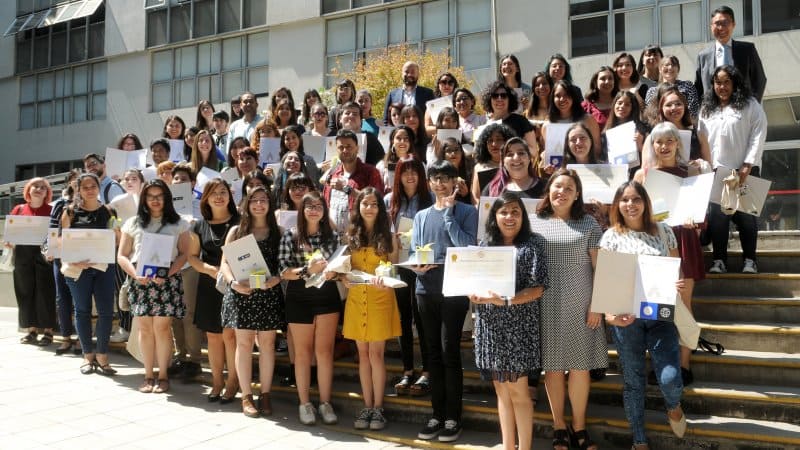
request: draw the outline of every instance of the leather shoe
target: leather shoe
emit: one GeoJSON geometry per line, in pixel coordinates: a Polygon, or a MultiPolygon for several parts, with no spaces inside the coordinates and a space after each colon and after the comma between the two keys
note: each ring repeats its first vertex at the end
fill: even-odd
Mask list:
{"type": "Polygon", "coordinates": [[[671,427],[673,432],[677,437],[681,438],[684,436],[687,429],[687,423],[685,415],[681,410],[682,414],[679,420],[674,420],[668,416],[669,423],[671,427]]]}
{"type": "Polygon", "coordinates": [[[256,408],[253,402],[253,396],[250,394],[242,396],[242,410],[244,415],[248,417],[255,418],[259,417],[260,415],[259,411],[256,408]]]}
{"type": "Polygon", "coordinates": [[[259,409],[262,415],[267,416],[272,415],[272,410],[270,397],[270,393],[261,393],[258,400],[259,405],[259,409]]]}

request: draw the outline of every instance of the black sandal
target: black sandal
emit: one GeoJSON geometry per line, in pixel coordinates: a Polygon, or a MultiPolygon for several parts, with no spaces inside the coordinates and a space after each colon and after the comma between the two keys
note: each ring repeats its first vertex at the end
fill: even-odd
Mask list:
{"type": "Polygon", "coordinates": [[[577,448],[581,450],[587,450],[592,447],[597,448],[597,444],[590,438],[586,429],[576,431],[570,426],[568,431],[570,437],[570,441],[572,448],[577,448]]]}
{"type": "Polygon", "coordinates": [[[717,355],[721,355],[725,352],[725,348],[721,343],[717,343],[713,342],[707,340],[702,337],[698,338],[698,348],[692,352],[700,350],[717,355]]]}
{"type": "Polygon", "coordinates": [[[95,372],[98,374],[106,376],[112,376],[116,374],[118,372],[114,369],[113,369],[109,363],[103,364],[105,365],[100,365],[99,363],[95,363],[95,372]]]}
{"type": "Polygon", "coordinates": [[[53,341],[53,334],[49,332],[44,332],[43,336],[37,343],[38,346],[45,347],[51,345],[53,341]]]}
{"type": "Polygon", "coordinates": [[[20,339],[20,343],[25,344],[35,344],[37,343],[38,333],[35,331],[30,331],[30,332],[20,339]]]}
{"type": "Polygon", "coordinates": [[[553,431],[553,436],[552,445],[555,450],[562,448],[569,450],[570,445],[569,438],[570,437],[569,432],[565,429],[557,429],[553,431]]]}
{"type": "Polygon", "coordinates": [[[69,352],[73,349],[74,344],[72,340],[68,338],[67,338],[62,341],[61,345],[57,348],[56,347],[55,354],[58,355],[62,355],[69,352]]]}

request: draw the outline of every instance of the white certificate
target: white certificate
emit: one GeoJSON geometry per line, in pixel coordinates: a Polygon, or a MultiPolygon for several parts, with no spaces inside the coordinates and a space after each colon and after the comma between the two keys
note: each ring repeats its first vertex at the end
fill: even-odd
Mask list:
{"type": "MultiPolygon", "coordinates": [[[[486,230],[486,224],[489,212],[497,197],[492,197],[484,196],[480,198],[478,206],[478,224],[477,241],[480,242],[485,238],[486,230]]],[[[538,206],[541,201],[541,199],[522,198],[522,201],[529,216],[534,215],[538,206]]]]}
{"type": "Polygon", "coordinates": [[[297,224],[297,211],[287,210],[280,210],[278,214],[278,225],[285,230],[296,228],[297,224]]]}
{"type": "Polygon", "coordinates": [[[243,182],[242,178],[231,182],[231,189],[235,204],[238,205],[240,204],[243,198],[243,194],[242,190],[243,186],[243,182]]]}
{"type": "Polygon", "coordinates": [[[172,196],[174,208],[178,214],[182,215],[193,216],[193,197],[191,184],[187,182],[169,185],[172,196]]]}
{"type": "Polygon", "coordinates": [[[324,162],[325,152],[325,147],[326,137],[324,136],[302,135],[304,153],[312,157],[316,163],[324,162]]]}
{"type": "Polygon", "coordinates": [[[395,127],[391,126],[380,126],[378,133],[378,139],[385,151],[388,152],[391,147],[390,138],[391,134],[395,127]]]}
{"type": "Polygon", "coordinates": [[[690,161],[691,139],[691,130],[679,130],[682,146],[680,154],[681,154],[682,160],[686,162],[690,161]]]}
{"type": "Polygon", "coordinates": [[[196,175],[196,181],[194,189],[193,189],[197,198],[201,197],[204,190],[206,184],[213,179],[220,178],[220,173],[214,170],[207,167],[202,167],[200,171],[196,175]]]}
{"type": "Polygon", "coordinates": [[[452,107],[452,96],[448,95],[431,100],[426,103],[426,111],[428,111],[430,117],[433,124],[436,124],[440,112],[443,108],[448,106],[452,107]]]}
{"type": "Polygon", "coordinates": [[[684,225],[689,220],[695,223],[702,223],[705,219],[706,212],[708,205],[714,178],[714,173],[709,173],[693,177],[681,178],[654,168],[650,168],[647,173],[644,185],[654,206],[654,213],[668,212],[664,222],[669,225],[674,226],[684,225]],[[663,205],[664,211],[658,211],[655,205],[663,205]]]}
{"type": "Polygon", "coordinates": [[[605,131],[608,152],[608,161],[617,164],[627,164],[630,168],[640,166],[639,154],[635,137],[636,127],[635,122],[630,121],[605,131]]]}
{"type": "Polygon", "coordinates": [[[112,199],[108,206],[112,207],[116,211],[117,215],[123,222],[129,218],[137,215],[138,205],[139,200],[138,195],[128,193],[119,195],[112,199]]]}
{"type": "Polygon", "coordinates": [[[677,290],[675,284],[679,276],[680,268],[680,258],[621,253],[600,249],[598,253],[590,311],[599,313],[622,314],[633,314],[638,318],[656,320],[673,321],[677,290]]]}
{"type": "Polygon", "coordinates": [[[259,166],[262,167],[267,164],[280,162],[280,138],[260,138],[259,161],[259,166]]]}
{"type": "Polygon", "coordinates": [[[563,158],[565,153],[564,144],[565,139],[568,129],[575,124],[573,123],[550,123],[550,122],[545,125],[545,159],[548,163],[552,162],[553,157],[558,157],[563,158]]]}
{"type": "Polygon", "coordinates": [[[139,169],[144,169],[146,162],[147,150],[143,149],[139,150],[128,151],[111,148],[107,148],[105,157],[106,175],[111,176],[117,175],[121,177],[125,171],[132,168],[139,169]]]}
{"type": "Polygon", "coordinates": [[[228,168],[220,173],[220,177],[229,183],[233,184],[232,183],[240,179],[239,173],[237,168],[233,167],[234,168],[228,168]]]}
{"type": "Polygon", "coordinates": [[[115,231],[108,229],[64,229],[62,232],[62,251],[61,258],[63,262],[77,262],[88,261],[92,263],[104,263],[111,264],[116,263],[115,240],[115,231]]]}
{"type": "Polygon", "coordinates": [[[401,247],[399,250],[398,261],[404,261],[408,260],[410,247],[411,237],[413,226],[413,219],[406,217],[400,217],[397,226],[396,233],[401,233],[400,240],[401,247]]]}
{"type": "Polygon", "coordinates": [[[480,139],[480,137],[483,132],[488,125],[488,123],[483,125],[482,125],[474,129],[472,133],[472,139],[473,143],[477,143],[480,139]]]}
{"type": "Polygon", "coordinates": [[[37,216],[7,215],[5,222],[4,241],[16,245],[40,245],[46,241],[50,220],[49,216],[37,216]]]}
{"type": "Polygon", "coordinates": [[[45,256],[49,258],[60,258],[61,252],[61,246],[59,236],[59,228],[49,228],[47,238],[47,250],[45,256]]]}
{"type": "Polygon", "coordinates": [[[142,170],[142,174],[146,182],[157,178],[158,177],[157,173],[157,169],[155,166],[151,166],[143,169],[142,170]]]}
{"type": "Polygon", "coordinates": [[[581,181],[583,191],[582,194],[583,203],[588,203],[593,199],[597,200],[604,204],[611,204],[617,189],[620,185],[628,181],[628,166],[615,164],[594,164],[590,165],[578,164],[570,164],[566,168],[575,170],[581,181]]]}
{"type": "Polygon", "coordinates": [[[453,138],[460,144],[462,139],[463,134],[460,129],[437,129],[436,132],[437,140],[442,144],[449,138],[453,138]]]}
{"type": "Polygon", "coordinates": [[[491,292],[503,296],[514,296],[516,292],[516,271],[515,267],[517,251],[515,247],[449,247],[446,254],[442,292],[444,296],[464,296],[474,294],[482,296],[489,296],[491,292]]]}
{"type": "MultiPolygon", "coordinates": [[[[771,181],[751,175],[748,175],[744,184],[739,186],[738,191],[739,196],[737,206],[737,211],[743,212],[752,215],[759,216],[763,207],[771,185],[771,181]]],[[[730,174],[730,169],[720,166],[716,171],[710,198],[711,203],[720,204],[723,184],[722,180],[730,174]]]]}
{"type": "Polygon", "coordinates": [[[144,232],[142,236],[140,252],[136,266],[138,276],[144,276],[150,278],[158,277],[161,278],[167,278],[172,259],[172,252],[176,244],[176,237],[169,235],[144,232]]]}
{"type": "Polygon", "coordinates": [[[184,140],[178,139],[169,139],[170,151],[169,160],[175,162],[180,162],[184,160],[184,152],[185,144],[184,140]]]}
{"type": "MultiPolygon", "coordinates": [[[[338,156],[337,148],[336,143],[336,138],[332,136],[325,138],[325,154],[324,161],[330,161],[338,156]]],[[[332,164],[331,168],[334,166],[332,164]]]]}
{"type": "Polygon", "coordinates": [[[269,269],[262,255],[255,238],[251,233],[230,243],[222,247],[224,257],[231,269],[235,280],[239,281],[248,280],[251,273],[258,271],[265,271],[267,278],[271,276],[269,269]]]}

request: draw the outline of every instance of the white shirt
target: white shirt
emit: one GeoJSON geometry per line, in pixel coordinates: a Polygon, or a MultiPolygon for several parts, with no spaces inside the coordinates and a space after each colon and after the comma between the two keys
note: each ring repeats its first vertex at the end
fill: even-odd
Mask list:
{"type": "Polygon", "coordinates": [[[716,60],[715,68],[726,64],[733,65],[732,45],[732,41],[730,39],[725,45],[715,40],[715,62],[716,60]],[[724,58],[726,50],[728,52],[730,60],[726,62],[724,58]],[[727,47],[727,49],[723,49],[723,47],[727,47]]]}
{"type": "Polygon", "coordinates": [[[735,110],[729,105],[716,111],[707,117],[700,116],[698,132],[707,134],[711,151],[712,163],[714,170],[721,166],[732,169],[739,169],[743,163],[748,163],[754,166],[761,166],[764,144],[766,139],[767,123],[765,112],[755,98],[751,98],[744,108],[739,111],[735,110]]]}
{"type": "Polygon", "coordinates": [[[415,88],[410,91],[409,91],[405,89],[403,91],[403,101],[404,105],[415,105],[416,101],[415,97],[416,87],[415,88]]]}
{"type": "Polygon", "coordinates": [[[227,139],[224,152],[227,156],[230,144],[236,137],[246,137],[252,146],[252,142],[251,138],[255,130],[255,126],[262,120],[262,116],[257,113],[252,122],[246,122],[244,117],[243,117],[233,122],[229,127],[227,139]]]}

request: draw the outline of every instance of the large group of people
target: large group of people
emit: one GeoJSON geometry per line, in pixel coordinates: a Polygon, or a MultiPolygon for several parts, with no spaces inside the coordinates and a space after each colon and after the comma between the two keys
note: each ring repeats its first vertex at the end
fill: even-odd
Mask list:
{"type": "MultiPolygon", "coordinates": [[[[766,81],[754,47],[730,39],[735,23],[732,9],[722,6],[714,11],[710,28],[717,41],[699,55],[696,83],[679,80],[679,58],[650,45],[639,56],[623,52],[593,74],[584,95],[573,79],[567,59],[557,53],[525,84],[520,60],[512,54],[500,57],[498,76],[479,95],[460,85],[451,73],[442,73],[433,89],[418,85],[420,66],[409,60],[401,69],[402,85],[387,95],[382,117],[372,117],[373,95],[347,79],[335,84],[335,105],[324,105],[317,90],[308,90],[298,106],[289,88],[276,89],[263,116],[253,92],[232,99],[229,112],[216,110],[207,100],[199,103],[194,127],[175,114],[166,118],[162,135],[148,146],[154,169],[147,181],[137,168],[118,174],[107,174],[103,156],[91,153],[84,158],[84,172],[72,171],[62,197],[51,205],[53,192],[45,178],[31,179],[24,188],[24,201],[10,214],[50,216],[53,227],[113,229],[117,237],[117,264],[47,262],[37,246],[17,246],[14,279],[24,344],[51,345],[56,328],[64,337],[55,353],[82,352],[81,373],[115,374],[107,356],[116,299],[123,329],[131,330],[125,314],[133,314],[144,367],[142,393],[162,393],[170,390],[170,378],[199,375],[201,339],[206,336],[212,384],[207,401],[229,403],[241,392],[242,413],[250,418],[270,414],[276,349],[286,337],[292,366],[288,381],[297,387],[299,422],[309,425],[339,421],[332,403],[335,343],[343,338],[355,341],[363,406],[353,421],[356,429],[382,430],[388,423],[382,406],[387,383],[384,353],[387,340],[398,338],[404,373],[394,387],[397,395],[430,395],[432,413],[417,438],[453,442],[462,432],[463,366],[460,343],[464,329],[473,331],[475,363],[484,381],[494,384],[504,448],[531,448],[536,389],[542,371],[553,421],[555,450],[598,448],[585,429],[591,380],[602,377],[608,364],[606,325],[622,360],[624,406],[636,449],[648,448],[644,421],[645,351],[651,353],[652,381],[661,386],[670,426],[680,438],[687,428],[680,393],[692,380],[688,348],[681,348],[674,323],[589,311],[599,250],[681,258],[680,299],[690,310],[693,286],[705,277],[701,246],[704,240],[713,244],[712,273],[726,272],[729,221],[737,225],[744,250],[744,272],[756,273],[756,217],[739,212],[730,215],[711,203],[706,222],[670,227],[656,221],[644,181],[653,170],[684,177],[719,169],[736,170],[741,181],[759,172],[767,122],[760,101],[766,81]],[[477,245],[517,247],[515,295],[444,296],[444,266],[427,262],[394,267],[405,286],[391,289],[382,277],[360,284],[326,268],[342,246],[354,269],[374,274],[377,268],[432,252],[431,262],[442,263],[448,248],[477,245]],[[610,205],[584,198],[580,176],[568,164],[608,164],[607,131],[633,121],[640,165],[629,170],[630,180],[617,188],[610,205]],[[248,235],[254,236],[270,274],[258,287],[235,277],[222,247],[248,235]],[[172,261],[165,272],[150,276],[136,269],[148,234],[173,236],[172,261]],[[191,215],[177,213],[170,190],[182,182],[195,186],[205,168],[222,174],[198,188],[191,215]],[[548,127],[570,123],[563,140],[564,159],[546,161],[548,127]],[[308,136],[331,136],[336,150],[318,162],[303,147],[308,136]],[[280,138],[279,165],[258,166],[265,138],[280,138]],[[123,221],[116,218],[115,198],[128,195],[137,201],[135,214],[123,221]],[[478,230],[478,203],[484,197],[493,197],[484,230],[478,230]],[[252,366],[254,344],[258,347],[259,392],[254,396],[252,366]],[[318,407],[311,402],[310,386],[315,376],[319,392],[318,407]],[[385,149],[377,137],[384,126],[392,128],[385,149]],[[683,149],[681,130],[691,130],[690,150],[683,149]],[[415,364],[415,326],[423,359],[415,364]],[[449,105],[434,111],[428,102],[443,98],[449,105]],[[458,137],[441,137],[438,130],[458,130],[458,137]],[[526,209],[526,199],[540,199],[535,211],[526,209]],[[92,332],[92,302],[99,317],[92,332]],[[568,400],[572,421],[564,418],[568,400]]],[[[138,136],[126,133],[116,147],[125,151],[143,148],[138,136]]]]}

